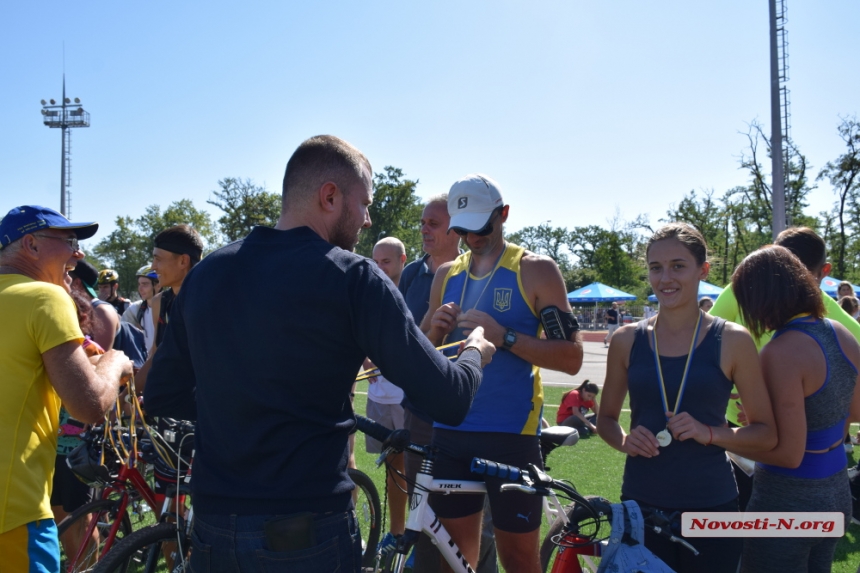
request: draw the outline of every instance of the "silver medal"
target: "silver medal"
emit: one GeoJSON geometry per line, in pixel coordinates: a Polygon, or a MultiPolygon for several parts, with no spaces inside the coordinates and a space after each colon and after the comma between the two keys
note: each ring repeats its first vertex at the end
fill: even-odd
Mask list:
{"type": "Polygon", "coordinates": [[[670,432],[666,428],[656,434],[656,438],[658,442],[661,447],[665,447],[669,445],[672,441],[672,437],[670,432]]]}

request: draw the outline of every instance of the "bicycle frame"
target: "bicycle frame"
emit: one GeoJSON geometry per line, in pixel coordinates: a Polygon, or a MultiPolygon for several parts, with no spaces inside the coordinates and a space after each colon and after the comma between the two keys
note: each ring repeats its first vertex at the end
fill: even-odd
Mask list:
{"type": "MultiPolygon", "coordinates": [[[[111,496],[118,493],[120,497],[117,501],[117,511],[106,537],[103,549],[98,558],[102,558],[112,547],[129,505],[136,493],[152,508],[156,507],[157,503],[154,491],[149,486],[137,468],[132,465],[122,464],[117,477],[112,483],[104,487],[100,500],[110,500],[111,496]]],[[[98,524],[98,519],[92,519],[88,526],[81,545],[76,551],[69,565],[74,566],[83,556],[90,539],[91,539],[98,524]]],[[[168,510],[171,500],[168,496],[164,501],[163,513],[168,510]]]]}
{"type": "MultiPolygon", "coordinates": [[[[429,497],[431,493],[448,495],[467,494],[487,494],[486,484],[482,481],[452,480],[434,479],[431,474],[433,463],[425,460],[416,476],[416,484],[410,502],[410,510],[406,522],[406,533],[412,532],[412,537],[416,539],[419,532],[425,532],[455,573],[475,573],[473,569],[429,505],[429,497]]],[[[544,497],[543,502],[545,515],[551,523],[558,519],[568,519],[561,503],[555,498],[544,497]]],[[[401,573],[406,554],[397,554],[391,571],[401,573]]]]}
{"type": "MultiPolygon", "coordinates": [[[[457,480],[443,480],[433,479],[429,472],[424,469],[429,463],[425,461],[416,476],[416,483],[410,504],[410,510],[406,523],[406,531],[425,532],[451,567],[454,573],[474,573],[474,571],[435,514],[429,503],[429,493],[454,494],[485,494],[487,490],[484,482],[457,480]]],[[[394,571],[402,571],[402,564],[395,562],[394,571]]],[[[403,555],[398,555],[399,561],[403,561],[403,555]]]]}
{"type": "Polygon", "coordinates": [[[578,557],[584,556],[588,572],[596,572],[598,567],[589,557],[600,557],[603,552],[603,542],[594,542],[573,547],[559,547],[557,555],[555,559],[550,573],[583,573],[583,569],[578,557]]]}
{"type": "MultiPolygon", "coordinates": [[[[420,446],[410,442],[408,432],[390,430],[367,418],[356,416],[357,427],[363,432],[384,443],[393,438],[393,443],[389,444],[379,457],[376,464],[380,466],[392,451],[410,451],[424,458],[416,475],[414,488],[410,502],[410,510],[406,523],[405,532],[398,542],[389,571],[401,573],[407,554],[417,541],[421,532],[426,533],[455,573],[475,573],[429,505],[429,495],[433,493],[445,495],[456,494],[486,494],[485,481],[469,480],[447,480],[433,479],[434,454],[429,446],[420,446]]],[[[551,525],[562,519],[564,524],[568,523],[567,513],[554,492],[541,492],[544,514],[551,525]]],[[[556,447],[575,443],[577,437],[575,431],[569,429],[560,435],[554,435],[554,441],[541,448],[545,460],[549,452],[556,447]],[[572,432],[573,442],[568,442],[572,432]]],[[[538,494],[536,489],[518,484],[502,484],[501,491],[517,490],[530,494],[538,494]]],[[[380,564],[381,554],[377,555],[377,571],[380,564]]]]}

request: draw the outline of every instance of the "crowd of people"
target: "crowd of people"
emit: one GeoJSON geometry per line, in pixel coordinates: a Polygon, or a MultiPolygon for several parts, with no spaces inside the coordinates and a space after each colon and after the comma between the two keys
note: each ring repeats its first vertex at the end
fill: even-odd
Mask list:
{"type": "MultiPolygon", "coordinates": [[[[577,374],[584,358],[581,337],[557,263],[505,240],[504,226],[512,212],[496,180],[470,173],[425,204],[420,223],[425,255],[407,264],[403,242],[389,236],[376,243],[371,260],[353,253],[360,231],[371,226],[372,168],[356,147],[331,135],[303,141],[286,164],[280,217],[274,228],[257,227],[247,236],[204,257],[200,236],[186,224],[163,230],[154,240],[152,262],[137,271],[139,302],[120,297],[116,270],[91,267],[77,243],[97,233],[97,223],[76,223],[43,206],[16,206],[0,222],[0,310],[7,326],[0,350],[0,554],[13,570],[60,570],[56,523],[88,496],[62,462],[84,424],[98,422],[132,374],[148,414],[196,421],[193,493],[195,512],[192,571],[360,571],[360,546],[347,470],[354,425],[352,399],[357,371],[379,368],[370,380],[366,414],[393,429],[408,428],[413,442],[432,443],[437,452],[434,478],[481,480],[469,470],[473,456],[521,467],[541,463],[539,440],[544,410],[541,368],[577,374]],[[435,347],[453,343],[454,361],[435,347]]],[[[647,243],[648,276],[660,308],[636,324],[624,325],[617,304],[607,311],[607,368],[603,387],[586,380],[564,395],[555,422],[598,436],[626,456],[620,498],[668,511],[835,511],[850,519],[851,505],[843,442],[849,422],[860,421],[860,393],[854,392],[860,366],[860,325],[853,290],[838,302],[822,295],[817,282],[829,271],[824,243],[811,229],[790,229],[742,261],[719,299],[700,303],[697,285],[708,276],[707,244],[698,230],[682,222],[661,227],[647,243]],[[727,454],[757,462],[753,479],[739,470],[727,454]],[[629,429],[618,423],[627,396],[632,410],[629,429]]],[[[464,556],[480,572],[538,573],[541,498],[516,492],[500,495],[500,479],[486,476],[487,495],[430,496],[431,507],[464,556]]],[[[677,572],[756,571],[829,571],[837,538],[695,538],[698,556],[647,532],[644,545],[677,572]]],[[[391,460],[388,545],[405,533],[406,506],[421,460],[408,453],[391,460]]],[[[416,545],[413,572],[436,572],[448,567],[425,537],[416,545]]],[[[368,452],[383,446],[367,438],[368,452]]]]}

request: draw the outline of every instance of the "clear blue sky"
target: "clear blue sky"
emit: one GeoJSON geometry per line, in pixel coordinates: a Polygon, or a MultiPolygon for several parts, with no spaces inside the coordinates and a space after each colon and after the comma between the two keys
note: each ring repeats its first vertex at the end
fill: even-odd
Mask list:
{"type": "MultiPolygon", "coordinates": [[[[550,220],[553,226],[605,225],[617,213],[627,221],[644,212],[654,223],[689,190],[715,189],[718,194],[747,180],[738,167],[747,122],[758,119],[769,128],[768,0],[682,1],[417,2],[413,1],[320,2],[3,2],[0,6],[0,212],[27,202],[59,208],[60,132],[42,125],[40,99],[60,98],[64,42],[67,96],[80,97],[93,118],[91,128],[72,130],[72,216],[79,220],[99,220],[108,233],[117,215],[139,216],[147,205],[189,198],[202,208],[210,194],[224,176],[249,178],[278,193],[287,157],[304,138],[325,132],[343,137],[364,151],[377,171],[392,164],[419,181],[418,193],[425,197],[447,190],[453,181],[475,170],[495,177],[512,207],[509,231],[550,220]]],[[[860,4],[857,0],[788,1],[792,135],[812,166],[811,177],[844,150],[836,131],[840,116],[859,114],[860,92],[856,43],[860,4]]],[[[825,182],[812,195],[811,214],[830,208],[835,197],[825,182]]]]}

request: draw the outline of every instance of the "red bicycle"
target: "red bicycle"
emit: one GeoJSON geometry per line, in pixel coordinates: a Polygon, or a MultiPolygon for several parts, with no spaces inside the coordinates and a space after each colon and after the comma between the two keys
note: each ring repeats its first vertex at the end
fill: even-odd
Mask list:
{"type": "MultiPolygon", "coordinates": [[[[61,571],[74,573],[90,571],[117,542],[140,527],[157,522],[151,508],[158,507],[158,497],[146,478],[151,467],[154,475],[163,481],[176,481],[175,461],[177,454],[168,450],[162,439],[153,436],[144,426],[136,428],[133,418],[128,426],[107,422],[103,425],[90,428],[82,436],[85,442],[68,455],[67,463],[74,473],[100,493],[99,498],[79,508],[58,524],[58,533],[67,539],[66,532],[75,532],[74,540],[61,546],[61,571]],[[149,435],[138,440],[137,435],[139,431],[149,435]]],[[[174,422],[171,429],[161,432],[173,438],[193,435],[193,426],[186,422],[174,422]]],[[[172,509],[173,499],[166,497],[161,512],[166,513],[172,509]]]]}

